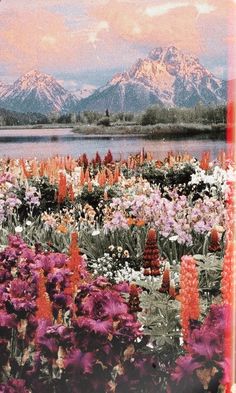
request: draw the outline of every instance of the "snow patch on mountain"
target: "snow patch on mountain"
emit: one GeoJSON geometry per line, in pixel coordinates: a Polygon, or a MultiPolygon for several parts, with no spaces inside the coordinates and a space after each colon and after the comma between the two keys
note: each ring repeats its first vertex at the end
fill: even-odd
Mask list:
{"type": "Polygon", "coordinates": [[[21,112],[36,112],[46,114],[53,112],[62,112],[75,110],[78,103],[77,98],[66,90],[51,76],[40,72],[36,70],[31,70],[31,71],[22,76],[11,86],[7,89],[1,99],[3,105],[6,109],[15,110],[21,112]]]}
{"type": "Polygon", "coordinates": [[[105,105],[112,111],[119,111],[142,110],[151,105],[155,104],[166,106],[192,107],[199,103],[207,105],[226,103],[226,82],[216,77],[200,63],[197,57],[184,53],[173,46],[162,48],[162,47],[153,49],[146,58],[138,60],[128,71],[116,74],[106,85],[98,89],[87,99],[81,100],[80,105],[80,109],[104,110],[105,105]]]}

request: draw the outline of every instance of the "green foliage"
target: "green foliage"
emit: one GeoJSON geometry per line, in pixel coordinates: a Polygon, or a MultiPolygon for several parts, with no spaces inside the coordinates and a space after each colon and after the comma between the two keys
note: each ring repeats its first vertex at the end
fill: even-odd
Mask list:
{"type": "Polygon", "coordinates": [[[157,107],[151,107],[146,110],[141,119],[141,124],[145,126],[146,125],[154,125],[160,123],[168,124],[169,123],[194,123],[211,124],[226,123],[227,111],[226,106],[222,105],[213,107],[214,106],[205,106],[200,104],[192,108],[175,108],[157,107]]]}
{"type": "Polygon", "coordinates": [[[101,125],[107,127],[111,126],[110,125],[110,118],[108,117],[102,117],[102,118],[98,120],[97,125],[101,125]]]}
{"type": "Polygon", "coordinates": [[[102,187],[98,186],[94,186],[92,191],[89,191],[87,186],[85,186],[82,191],[80,197],[78,198],[82,205],[88,204],[92,206],[95,210],[98,207],[99,203],[103,198],[104,190],[102,187]]]}
{"type": "Polygon", "coordinates": [[[136,269],[140,269],[141,264],[142,260],[142,256],[146,238],[147,228],[143,227],[144,228],[136,228],[125,230],[120,230],[105,232],[102,228],[94,235],[93,231],[83,230],[80,231],[79,242],[83,253],[85,253],[90,260],[96,260],[103,257],[104,253],[106,253],[110,246],[112,245],[116,247],[122,246],[123,250],[128,250],[130,255],[129,262],[130,267],[132,267],[136,269]]]}

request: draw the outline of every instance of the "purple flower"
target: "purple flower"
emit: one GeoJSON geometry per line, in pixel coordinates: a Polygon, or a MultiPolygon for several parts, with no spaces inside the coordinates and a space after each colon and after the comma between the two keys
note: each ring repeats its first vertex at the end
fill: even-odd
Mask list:
{"type": "Polygon", "coordinates": [[[6,312],[2,310],[0,310],[0,327],[11,328],[15,328],[16,326],[16,319],[15,315],[11,314],[9,314],[6,312]]]}
{"type": "Polygon", "coordinates": [[[186,355],[188,356],[183,356],[176,360],[176,366],[175,370],[172,374],[172,378],[178,383],[184,378],[188,376],[191,376],[196,369],[202,367],[202,364],[194,360],[191,355],[186,355]]]}
{"type": "Polygon", "coordinates": [[[66,359],[65,362],[65,367],[67,370],[71,370],[74,374],[80,373],[85,374],[91,374],[92,372],[93,366],[95,359],[94,354],[91,352],[84,353],[79,350],[80,349],[75,349],[77,350],[72,351],[66,359]]]}
{"type": "Polygon", "coordinates": [[[91,318],[87,317],[81,317],[77,319],[76,324],[77,322],[78,327],[88,329],[86,330],[92,331],[95,333],[97,333],[103,335],[108,335],[112,330],[113,325],[111,320],[95,320],[91,318]]]}

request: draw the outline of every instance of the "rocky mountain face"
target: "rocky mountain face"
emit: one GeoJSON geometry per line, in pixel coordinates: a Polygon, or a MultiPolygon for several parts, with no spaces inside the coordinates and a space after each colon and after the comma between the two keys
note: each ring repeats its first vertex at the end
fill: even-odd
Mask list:
{"type": "Polygon", "coordinates": [[[73,112],[77,110],[79,100],[75,96],[64,89],[52,76],[33,70],[20,77],[13,85],[4,90],[2,94],[0,92],[0,107],[10,110],[27,113],[28,112],[32,112],[44,114],[48,114],[54,112],[73,112]]]}
{"type": "Polygon", "coordinates": [[[77,98],[78,99],[80,100],[88,97],[93,94],[96,89],[95,88],[91,86],[87,86],[87,87],[82,88],[78,90],[73,93],[77,98]]]}
{"type": "Polygon", "coordinates": [[[111,112],[136,112],[141,111],[152,105],[157,105],[171,107],[193,107],[199,103],[210,105],[222,104],[226,102],[227,94],[227,86],[226,82],[216,77],[202,65],[196,57],[186,54],[172,46],[165,48],[154,48],[146,58],[138,60],[128,71],[116,75],[104,86],[94,91],[89,88],[73,93],[67,92],[52,76],[33,70],[19,78],[13,85],[9,86],[0,83],[0,107],[10,110],[24,113],[34,112],[46,115],[53,112],[65,113],[78,112],[86,110],[105,112],[106,108],[111,112]]]}
{"type": "Polygon", "coordinates": [[[0,81],[0,100],[1,98],[5,93],[8,88],[9,87],[0,81]]]}
{"type": "Polygon", "coordinates": [[[210,105],[226,103],[227,89],[226,82],[216,77],[201,64],[197,58],[183,53],[173,46],[166,48],[159,48],[153,49],[145,59],[140,59],[133,65],[129,71],[115,75],[107,85],[97,90],[89,97],[80,101],[79,106],[79,110],[94,110],[103,111],[107,108],[111,111],[116,112],[123,111],[128,112],[130,111],[135,112],[146,109],[148,106],[155,105],[174,107],[192,107],[199,103],[210,105]]]}

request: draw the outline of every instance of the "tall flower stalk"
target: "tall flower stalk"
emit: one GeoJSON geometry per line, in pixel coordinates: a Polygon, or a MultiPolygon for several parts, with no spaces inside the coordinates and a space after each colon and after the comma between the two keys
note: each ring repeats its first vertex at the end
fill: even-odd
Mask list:
{"type": "Polygon", "coordinates": [[[184,342],[187,342],[189,335],[190,321],[199,319],[200,310],[199,305],[199,292],[198,287],[199,283],[198,278],[198,273],[195,261],[192,256],[184,256],[181,258],[180,277],[180,293],[181,309],[181,313],[180,317],[184,342]]]}

